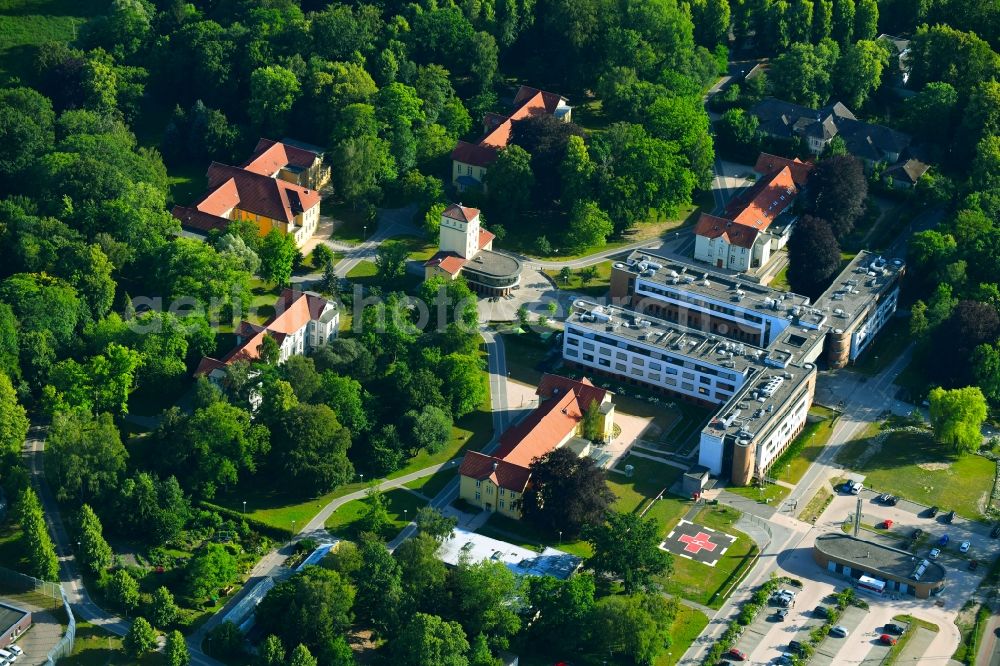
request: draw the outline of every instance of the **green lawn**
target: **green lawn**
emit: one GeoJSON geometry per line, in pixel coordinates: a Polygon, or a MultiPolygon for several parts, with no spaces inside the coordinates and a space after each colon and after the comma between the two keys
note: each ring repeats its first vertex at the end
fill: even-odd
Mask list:
{"type": "Polygon", "coordinates": [[[609,291],[611,270],[613,261],[608,260],[588,268],[596,268],[597,272],[596,276],[585,284],[581,277],[581,272],[587,269],[577,269],[573,271],[567,283],[560,276],[560,270],[546,270],[545,273],[552,278],[559,289],[570,290],[594,297],[602,297],[609,291]]]}
{"type": "Polygon", "coordinates": [[[262,325],[276,314],[275,304],[281,291],[281,287],[266,283],[258,278],[253,278],[251,282],[252,298],[249,311],[241,313],[242,318],[255,324],[262,325]]]}
{"type": "Polygon", "coordinates": [[[674,557],[674,573],[663,582],[666,593],[679,595],[696,602],[719,608],[725,599],[719,594],[714,600],[712,596],[722,592],[724,587],[731,582],[731,576],[749,560],[748,556],[756,547],[751,538],[732,527],[742,514],[734,508],[722,505],[703,508],[696,517],[694,522],[738,537],[736,541],[713,567],[686,558],[674,557]]]}
{"type": "Polygon", "coordinates": [[[529,523],[513,519],[493,512],[486,524],[476,530],[479,534],[511,543],[526,548],[540,550],[545,546],[553,547],[584,558],[589,558],[593,553],[590,544],[582,540],[571,541],[567,539],[560,539],[559,534],[549,535],[541,532],[529,523]]]}
{"type": "Polygon", "coordinates": [[[772,279],[768,284],[771,288],[786,291],[791,291],[787,276],[789,266],[786,264],[772,279]]]}
{"type": "Polygon", "coordinates": [[[974,455],[958,456],[947,447],[936,442],[930,433],[897,432],[888,436],[878,452],[867,451],[873,445],[870,440],[851,442],[838,456],[838,461],[853,470],[866,475],[865,486],[873,490],[892,493],[924,504],[940,506],[944,510],[952,510],[969,519],[983,519],[982,508],[992,488],[996,464],[985,458],[974,455]]]}
{"type": "Polygon", "coordinates": [[[536,333],[529,332],[520,334],[503,334],[501,338],[505,348],[508,370],[512,379],[534,386],[538,383],[543,373],[538,368],[539,364],[546,358],[551,348],[551,342],[543,341],[536,333]]]}
{"type": "Polygon", "coordinates": [[[823,419],[807,422],[803,430],[788,448],[771,466],[770,475],[776,479],[794,484],[798,482],[822,451],[831,436],[835,421],[832,411],[817,405],[810,410],[810,416],[823,419]]]}
{"type": "Polygon", "coordinates": [[[30,84],[33,71],[33,63],[40,47],[50,42],[71,42],[75,40],[82,25],[105,10],[109,3],[98,0],[0,0],[0,83],[7,84],[14,77],[19,77],[23,83],[30,84]]]}
{"type": "Polygon", "coordinates": [[[738,487],[738,486],[726,487],[727,491],[749,500],[754,500],[761,503],[776,504],[782,501],[789,494],[790,489],[780,485],[774,484],[767,484],[762,488],[754,485],[738,487]]]}
{"type": "Polygon", "coordinates": [[[347,278],[356,282],[372,282],[377,274],[377,266],[373,261],[363,260],[353,267],[347,274],[347,278]]]}
{"type": "MultiPolygon", "coordinates": [[[[412,521],[419,509],[426,506],[427,502],[412,492],[404,488],[395,488],[385,492],[390,523],[380,536],[386,540],[391,539],[403,529],[408,522],[412,521]]],[[[352,500],[335,511],[326,522],[326,528],[336,535],[343,538],[354,539],[358,536],[359,527],[358,522],[367,511],[367,500],[352,500]]]]}
{"type": "Polygon", "coordinates": [[[814,524],[817,519],[831,502],[833,498],[833,492],[824,486],[819,488],[815,495],[811,498],[797,518],[802,521],[814,524]]]}
{"type": "Polygon", "coordinates": [[[355,209],[346,204],[338,204],[334,205],[324,204],[324,215],[340,221],[331,237],[335,240],[359,243],[371,236],[375,231],[374,225],[368,222],[364,210],[360,209],[355,209]]]}
{"type": "Polygon", "coordinates": [[[409,251],[409,259],[419,261],[426,261],[437,252],[439,248],[437,242],[430,242],[426,237],[405,236],[393,239],[405,245],[409,251]]]}
{"type": "Polygon", "coordinates": [[[656,662],[656,666],[673,666],[678,663],[685,652],[708,624],[709,620],[705,614],[683,604],[679,605],[677,615],[669,632],[672,642],[667,654],[661,656],[656,662]]]}
{"type": "Polygon", "coordinates": [[[433,498],[439,493],[451,482],[458,478],[458,474],[456,468],[445,468],[432,475],[423,477],[405,484],[405,487],[421,493],[429,498],[433,498]]]}
{"type": "Polygon", "coordinates": [[[109,633],[102,629],[91,624],[78,619],[72,655],[59,660],[59,664],[68,664],[72,666],[113,666],[134,664],[153,665],[165,664],[166,661],[161,653],[153,653],[139,660],[127,656],[124,651],[122,639],[109,633]]]}
{"type": "MultiPolygon", "coordinates": [[[[684,472],[680,469],[636,456],[630,456],[627,462],[619,462],[617,469],[624,469],[625,464],[631,464],[634,468],[632,477],[628,478],[623,472],[611,471],[608,476],[608,483],[617,498],[613,506],[615,510],[623,512],[639,512],[644,510],[656,496],[673,485],[684,472]]],[[[665,493],[662,497],[650,506],[644,515],[644,519],[656,519],[663,535],[681,518],[691,505],[690,501],[665,493]]]]}
{"type": "Polygon", "coordinates": [[[185,206],[190,205],[205,193],[207,189],[207,164],[190,164],[171,167],[168,174],[168,202],[185,206]]]}

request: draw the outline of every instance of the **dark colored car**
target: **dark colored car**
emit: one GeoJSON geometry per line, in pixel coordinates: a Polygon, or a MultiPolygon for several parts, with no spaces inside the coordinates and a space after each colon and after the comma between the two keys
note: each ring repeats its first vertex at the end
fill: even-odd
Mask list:
{"type": "Polygon", "coordinates": [[[911,534],[911,539],[915,540],[919,538],[919,537],[923,535],[923,530],[920,528],[915,528],[911,534]]]}
{"type": "Polygon", "coordinates": [[[979,564],[979,560],[970,560],[968,567],[969,571],[974,571],[978,569],[979,564]]]}
{"type": "Polygon", "coordinates": [[[952,523],[955,516],[955,512],[956,511],[952,510],[943,516],[943,521],[948,524],[952,523]]]}
{"type": "Polygon", "coordinates": [[[887,502],[890,496],[888,493],[885,493],[878,495],[875,499],[876,502],[883,503],[887,502]]]}
{"type": "Polygon", "coordinates": [[[946,546],[949,542],[950,538],[948,534],[945,534],[940,537],[938,541],[938,545],[942,547],[946,546]]]}
{"type": "Polygon", "coordinates": [[[930,508],[927,512],[929,517],[933,518],[936,517],[939,511],[939,508],[935,505],[930,508]]]}
{"type": "Polygon", "coordinates": [[[1000,523],[997,523],[991,531],[990,535],[992,538],[996,538],[1000,537],[1000,523]]]}
{"type": "Polygon", "coordinates": [[[790,651],[796,653],[800,654],[804,652],[804,647],[799,641],[794,640],[790,641],[788,646],[790,651]]]}
{"type": "Polygon", "coordinates": [[[784,621],[789,613],[789,608],[781,608],[776,611],[775,616],[778,621],[784,621]]]}
{"type": "Polygon", "coordinates": [[[901,635],[903,632],[903,627],[894,623],[886,623],[883,628],[884,633],[889,634],[901,635]]]}
{"type": "Polygon", "coordinates": [[[896,496],[890,495],[889,495],[885,502],[888,506],[896,506],[898,502],[898,498],[896,496]]]}
{"type": "Polygon", "coordinates": [[[824,618],[828,618],[829,616],[827,607],[820,605],[822,606],[818,606],[814,609],[814,613],[817,617],[824,618]]]}

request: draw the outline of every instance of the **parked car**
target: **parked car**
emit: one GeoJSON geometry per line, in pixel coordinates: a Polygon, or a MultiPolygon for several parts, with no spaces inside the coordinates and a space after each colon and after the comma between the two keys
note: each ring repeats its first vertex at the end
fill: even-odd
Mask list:
{"type": "Polygon", "coordinates": [[[977,570],[979,565],[979,561],[974,559],[970,561],[968,567],[969,571],[975,571],[977,570]]]}
{"type": "Polygon", "coordinates": [[[824,619],[829,617],[829,612],[827,607],[821,605],[814,608],[814,613],[817,617],[824,618],[824,619]]]}
{"type": "Polygon", "coordinates": [[[891,495],[890,494],[886,500],[885,499],[885,504],[889,506],[896,506],[898,502],[898,498],[895,496],[891,495]]]}
{"type": "Polygon", "coordinates": [[[777,621],[784,621],[789,613],[789,608],[781,608],[776,611],[775,616],[777,621]]]}
{"type": "Polygon", "coordinates": [[[936,517],[939,511],[939,507],[935,505],[930,508],[927,512],[928,516],[932,518],[936,517]]]}
{"type": "Polygon", "coordinates": [[[892,528],[893,522],[891,519],[887,519],[883,521],[883,523],[879,526],[883,529],[888,530],[892,528]]]}
{"type": "Polygon", "coordinates": [[[893,623],[888,623],[884,625],[883,630],[884,633],[889,634],[901,635],[904,631],[903,627],[897,624],[893,623]]]}
{"type": "Polygon", "coordinates": [[[961,543],[959,549],[961,553],[968,553],[971,547],[971,542],[967,540],[961,543]]]}
{"type": "Polygon", "coordinates": [[[790,651],[794,653],[800,653],[804,652],[804,647],[799,641],[793,640],[790,641],[788,646],[790,651]]]}
{"type": "Polygon", "coordinates": [[[941,552],[942,551],[938,548],[933,548],[929,553],[928,558],[934,560],[932,559],[937,559],[941,552]]]}
{"type": "Polygon", "coordinates": [[[858,481],[853,481],[850,488],[850,493],[854,495],[859,495],[863,488],[863,484],[858,481]]]}
{"type": "Polygon", "coordinates": [[[23,656],[24,652],[19,646],[11,644],[7,649],[15,655],[19,657],[23,656]]]}
{"type": "Polygon", "coordinates": [[[732,648],[726,653],[726,657],[731,660],[738,661],[743,661],[747,659],[747,654],[741,651],[736,648],[732,648]]]}
{"type": "Polygon", "coordinates": [[[915,528],[911,534],[911,539],[914,540],[918,539],[919,537],[923,535],[923,530],[920,528],[915,528]]]}
{"type": "Polygon", "coordinates": [[[794,657],[786,654],[782,654],[775,658],[774,663],[780,666],[793,666],[794,662],[794,657]]]}
{"type": "Polygon", "coordinates": [[[951,510],[943,516],[943,521],[947,524],[951,524],[955,516],[955,511],[951,510]]]}
{"type": "Polygon", "coordinates": [[[887,501],[890,496],[888,493],[884,493],[879,495],[875,498],[875,501],[880,503],[884,503],[887,501]]]}
{"type": "Polygon", "coordinates": [[[996,538],[1000,537],[1000,523],[999,523],[993,527],[990,534],[991,538],[996,538]]]}
{"type": "Polygon", "coordinates": [[[829,634],[832,636],[844,638],[848,636],[849,632],[847,628],[841,625],[835,625],[829,630],[829,634]]]}
{"type": "Polygon", "coordinates": [[[896,638],[887,634],[882,634],[879,638],[880,642],[885,645],[894,645],[898,642],[896,638]]]}
{"type": "Polygon", "coordinates": [[[948,534],[944,534],[939,538],[938,542],[938,546],[942,547],[946,546],[949,542],[950,538],[948,534]]]}

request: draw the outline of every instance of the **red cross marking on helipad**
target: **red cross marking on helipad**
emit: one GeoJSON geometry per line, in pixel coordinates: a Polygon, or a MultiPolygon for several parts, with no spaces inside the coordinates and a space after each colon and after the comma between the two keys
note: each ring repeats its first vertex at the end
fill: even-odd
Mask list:
{"type": "Polygon", "coordinates": [[[711,542],[710,535],[700,531],[695,537],[685,534],[678,537],[679,541],[686,544],[684,549],[685,551],[697,554],[700,550],[704,549],[710,552],[714,551],[718,544],[711,542]]]}

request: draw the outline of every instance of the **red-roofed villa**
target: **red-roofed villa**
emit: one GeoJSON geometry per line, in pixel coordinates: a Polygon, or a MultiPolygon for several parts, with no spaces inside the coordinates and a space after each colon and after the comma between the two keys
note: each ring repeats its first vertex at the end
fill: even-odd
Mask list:
{"type": "Polygon", "coordinates": [[[556,94],[521,85],[513,101],[514,111],[510,116],[506,117],[493,113],[487,113],[483,119],[484,135],[478,143],[459,141],[451,155],[453,162],[452,183],[460,191],[469,187],[482,187],[485,174],[488,168],[497,158],[499,151],[507,146],[510,140],[512,125],[514,121],[526,119],[533,116],[548,114],[553,115],[565,122],[571,122],[572,107],[567,104],[567,99],[556,94]]]}
{"type": "Polygon", "coordinates": [[[805,185],[814,165],[793,159],[762,153],[753,169],[762,176],[748,191],[732,200],[721,217],[702,212],[695,228],[694,258],[719,268],[740,272],[746,272],[766,265],[774,253],[786,245],[796,219],[791,213],[793,200],[805,185]]]}
{"type": "Polygon", "coordinates": [[[252,157],[240,167],[213,162],[207,172],[208,192],[190,206],[175,206],[172,213],[189,232],[200,235],[216,230],[225,231],[232,221],[243,220],[253,222],[262,237],[274,228],[294,236],[297,246],[301,247],[314,233],[318,225],[321,198],[318,189],[329,180],[329,168],[323,166],[321,149],[261,138],[252,157]]]}
{"type": "Polygon", "coordinates": [[[285,288],[275,304],[276,315],[261,326],[243,320],[236,330],[236,346],[221,359],[203,357],[195,372],[196,376],[205,375],[213,382],[220,385],[226,374],[226,367],[239,360],[254,361],[260,358],[260,350],[264,337],[270,335],[279,345],[279,363],[287,360],[290,356],[304,354],[326,344],[337,336],[339,325],[339,311],[336,303],[325,299],[312,292],[303,292],[285,288]]]}
{"type": "Polygon", "coordinates": [[[541,379],[536,393],[539,397],[539,405],[529,416],[501,434],[498,450],[492,455],[475,452],[467,452],[460,467],[460,497],[470,504],[487,511],[494,511],[515,519],[520,519],[522,498],[530,482],[530,466],[533,461],[565,445],[582,457],[591,454],[593,443],[581,437],[581,425],[585,412],[596,402],[602,419],[603,441],[612,439],[614,424],[614,408],[612,393],[594,385],[586,378],[579,381],[556,375],[546,374],[541,379]]]}

